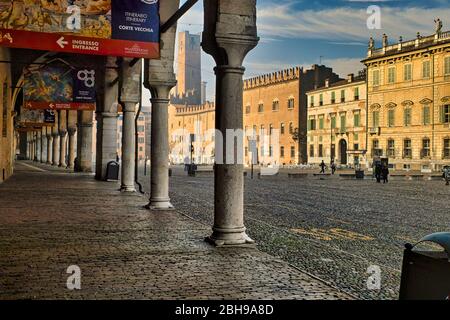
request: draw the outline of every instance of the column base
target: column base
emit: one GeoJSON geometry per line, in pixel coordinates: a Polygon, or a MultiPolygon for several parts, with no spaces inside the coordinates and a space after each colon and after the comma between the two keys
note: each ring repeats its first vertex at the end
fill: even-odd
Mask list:
{"type": "Polygon", "coordinates": [[[127,193],[132,193],[136,192],[136,190],[134,186],[122,186],[121,185],[120,192],[127,193]]]}
{"type": "Polygon", "coordinates": [[[175,210],[175,207],[170,203],[170,199],[166,199],[162,200],[158,199],[150,199],[150,203],[145,206],[146,209],[158,211],[168,211],[175,210]]]}
{"type": "Polygon", "coordinates": [[[255,241],[248,236],[245,232],[245,228],[230,229],[226,229],[213,227],[213,234],[205,239],[205,241],[217,247],[242,246],[255,246],[255,241]]]}

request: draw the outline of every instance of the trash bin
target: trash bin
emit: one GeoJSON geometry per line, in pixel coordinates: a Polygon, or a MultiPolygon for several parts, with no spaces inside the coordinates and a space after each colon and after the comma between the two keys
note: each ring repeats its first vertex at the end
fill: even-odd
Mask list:
{"type": "Polygon", "coordinates": [[[364,170],[357,170],[355,171],[356,179],[364,179],[365,175],[365,174],[364,170]]]}
{"type": "Polygon", "coordinates": [[[450,233],[436,233],[426,236],[415,245],[407,244],[405,246],[402,270],[400,292],[400,300],[450,300],[450,233]],[[424,242],[429,242],[440,245],[445,251],[425,251],[413,250],[417,245],[424,242]]]}
{"type": "Polygon", "coordinates": [[[120,166],[116,161],[112,161],[107,164],[106,179],[106,181],[117,181],[119,180],[119,176],[120,166]]]}

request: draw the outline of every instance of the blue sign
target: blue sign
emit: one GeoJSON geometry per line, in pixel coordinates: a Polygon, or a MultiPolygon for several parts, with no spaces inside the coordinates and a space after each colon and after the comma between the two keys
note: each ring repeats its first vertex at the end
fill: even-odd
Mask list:
{"type": "Polygon", "coordinates": [[[112,0],[112,38],[116,39],[145,42],[159,42],[159,0],[134,0],[130,1],[116,0],[112,0]]]}
{"type": "Polygon", "coordinates": [[[96,101],[95,78],[96,80],[95,74],[95,70],[80,69],[74,71],[73,81],[73,102],[88,103],[95,103],[96,101]]]}

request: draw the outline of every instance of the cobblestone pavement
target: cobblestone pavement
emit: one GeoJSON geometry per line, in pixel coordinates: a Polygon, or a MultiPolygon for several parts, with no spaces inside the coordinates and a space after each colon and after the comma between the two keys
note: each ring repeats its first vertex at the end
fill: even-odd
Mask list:
{"type": "MultiPolygon", "coordinates": [[[[439,181],[392,181],[386,185],[379,185],[370,180],[359,181],[334,178],[325,181],[317,178],[299,179],[289,179],[285,173],[278,176],[252,180],[248,176],[245,180],[245,217],[249,235],[257,241],[258,248],[318,277],[346,292],[351,293],[363,299],[397,299],[399,290],[400,274],[404,244],[408,242],[414,243],[427,234],[444,231],[450,231],[450,188],[439,181]],[[367,281],[369,277],[368,268],[375,265],[381,268],[382,290],[368,290],[367,281]]],[[[174,175],[171,180],[171,193],[172,201],[178,210],[208,225],[213,223],[213,175],[192,178],[186,176],[182,169],[174,169],[174,175]]],[[[429,245],[428,249],[437,249],[429,245]]]]}
{"type": "MultiPolygon", "coordinates": [[[[14,176],[0,186],[0,299],[84,299],[89,298],[114,299],[346,299],[350,297],[278,259],[251,247],[219,249],[213,248],[204,242],[203,238],[210,233],[210,228],[175,211],[167,212],[151,212],[142,208],[148,202],[144,196],[119,194],[117,183],[96,182],[91,175],[67,174],[62,170],[39,165],[43,169],[35,168],[36,164],[19,162],[14,176]],[[78,265],[81,269],[81,290],[70,291],[66,289],[67,269],[71,265],[78,265]]],[[[173,180],[183,184],[175,192],[189,191],[193,185],[181,177],[173,180]]],[[[180,207],[183,199],[192,202],[187,196],[176,200],[180,207]]],[[[204,200],[200,199],[196,209],[204,205],[204,200]]],[[[204,213],[209,209],[206,202],[204,213]]]]}

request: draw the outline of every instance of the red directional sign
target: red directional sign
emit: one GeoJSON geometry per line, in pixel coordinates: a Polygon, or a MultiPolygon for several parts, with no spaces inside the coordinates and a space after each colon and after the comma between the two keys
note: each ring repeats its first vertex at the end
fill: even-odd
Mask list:
{"type": "Polygon", "coordinates": [[[0,46],[41,50],[86,54],[148,58],[154,59],[159,58],[159,0],[132,0],[128,1],[116,0],[86,1],[80,0],[76,1],[62,0],[57,2],[49,1],[36,1],[31,3],[24,0],[10,1],[0,0],[0,46]]]}

